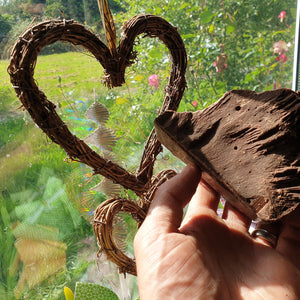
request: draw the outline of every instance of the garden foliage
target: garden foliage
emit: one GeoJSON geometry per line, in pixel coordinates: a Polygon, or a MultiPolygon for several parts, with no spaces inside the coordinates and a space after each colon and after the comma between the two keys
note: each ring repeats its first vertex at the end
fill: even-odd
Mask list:
{"type": "MultiPolygon", "coordinates": [[[[36,278],[36,283],[28,289],[33,280],[30,275],[23,289],[17,290],[25,297],[32,299],[61,299],[65,285],[75,291],[75,282],[82,279],[91,281],[89,260],[94,263],[96,248],[90,221],[93,209],[106,198],[104,192],[89,190],[102,179],[92,176],[92,170],[75,162],[64,163],[65,153],[55,145],[51,144],[25,113],[16,109],[20,105],[10,84],[6,69],[8,65],[7,53],[18,36],[30,23],[34,15],[39,20],[51,17],[62,17],[62,11],[65,16],[79,21],[98,33],[104,41],[96,0],[76,1],[0,1],[0,54],[3,58],[0,62],[0,184],[0,242],[1,269],[0,276],[0,299],[13,299],[15,290],[24,268],[24,260],[16,243],[18,237],[41,249],[43,243],[55,238],[57,247],[63,247],[59,255],[66,258],[64,267],[36,278]],[[20,228],[24,228],[31,233],[20,232],[20,228]],[[85,259],[93,254],[94,259],[85,259]]],[[[118,35],[123,23],[131,17],[140,13],[149,13],[163,17],[177,28],[185,44],[188,56],[187,87],[179,111],[192,111],[202,109],[219,99],[227,91],[233,89],[250,89],[258,92],[283,87],[291,87],[293,62],[296,7],[296,1],[262,0],[243,1],[225,0],[172,1],[116,0],[110,2],[118,35]]],[[[101,84],[103,73],[99,64],[86,53],[81,54],[82,49],[57,44],[47,49],[48,56],[39,56],[35,77],[39,85],[57,106],[57,111],[74,133],[84,139],[97,126],[85,118],[85,112],[96,100],[107,106],[110,116],[106,126],[114,131],[117,141],[110,155],[129,171],[134,171],[139,164],[145,141],[153,126],[153,121],[161,106],[170,68],[169,53],[163,44],[157,39],[139,37],[134,48],[138,54],[136,63],[127,70],[126,84],[120,88],[109,90],[101,84]],[[74,51],[62,54],[55,53],[70,50],[74,51]]],[[[182,165],[165,150],[158,158],[156,169],[172,168],[178,171],[182,165]]],[[[135,231],[135,225],[125,216],[128,228],[127,249],[132,252],[131,242],[135,231]]],[[[123,196],[135,197],[128,191],[122,191],[123,196]]],[[[97,274],[93,273],[93,280],[97,282],[97,274]]],[[[96,147],[95,150],[101,153],[102,149],[96,147]]],[[[56,255],[54,249],[49,255],[56,255]]]]}

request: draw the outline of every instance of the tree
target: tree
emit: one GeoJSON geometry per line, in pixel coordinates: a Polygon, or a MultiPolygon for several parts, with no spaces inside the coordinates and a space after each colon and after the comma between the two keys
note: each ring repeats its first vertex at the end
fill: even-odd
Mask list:
{"type": "MultiPolygon", "coordinates": [[[[83,23],[85,22],[90,25],[94,25],[96,23],[101,22],[101,19],[99,13],[98,5],[96,0],[68,0],[64,1],[60,0],[47,0],[46,5],[46,9],[45,14],[49,17],[55,17],[61,16],[61,12],[62,10],[66,18],[73,19],[79,22],[83,23]]],[[[109,0],[110,8],[115,14],[122,10],[121,6],[115,0],[109,0]]]]}
{"type": "Polygon", "coordinates": [[[9,15],[1,15],[0,13],[0,44],[10,30],[11,28],[10,18],[9,15]]]}

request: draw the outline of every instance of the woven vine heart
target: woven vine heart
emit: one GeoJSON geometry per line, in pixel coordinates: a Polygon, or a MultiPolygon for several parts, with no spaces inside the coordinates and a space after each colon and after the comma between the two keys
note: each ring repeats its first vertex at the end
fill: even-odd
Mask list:
{"type": "Polygon", "coordinates": [[[158,186],[169,177],[174,176],[175,172],[171,170],[164,171],[153,177],[153,167],[156,157],[161,150],[161,144],[157,141],[154,129],[147,140],[139,168],[133,175],[120,166],[104,158],[91,149],[84,141],[78,138],[70,132],[67,126],[56,113],[55,106],[37,86],[33,76],[38,54],[41,52],[42,48],[57,41],[63,41],[82,46],[94,55],[103,67],[105,76],[105,84],[110,88],[121,86],[125,81],[124,75],[126,68],[134,63],[137,54],[133,50],[134,42],[137,36],[141,34],[150,37],[158,37],[169,50],[172,64],[161,112],[168,110],[177,110],[186,86],[185,75],[187,60],[184,44],[176,28],[160,17],[142,14],[134,17],[124,24],[118,48],[112,51],[93,33],[80,24],[72,20],[53,20],[40,23],[26,30],[14,46],[8,71],[14,88],[20,100],[29,113],[36,124],[47,134],[50,139],[62,147],[66,152],[71,160],[79,161],[89,166],[94,170],[94,174],[99,174],[135,192],[142,200],[141,207],[127,199],[116,198],[105,202],[99,206],[95,213],[94,222],[94,229],[99,243],[109,259],[115,262],[119,267],[121,272],[136,274],[134,261],[118,250],[113,240],[111,227],[114,215],[119,211],[129,212],[138,223],[142,222],[145,215],[153,193],[158,186]]]}

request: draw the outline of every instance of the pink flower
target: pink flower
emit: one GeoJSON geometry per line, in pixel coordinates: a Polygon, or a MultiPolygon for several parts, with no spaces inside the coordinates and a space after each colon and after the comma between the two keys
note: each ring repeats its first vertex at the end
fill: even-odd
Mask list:
{"type": "Polygon", "coordinates": [[[154,74],[152,74],[151,76],[150,74],[148,81],[149,79],[149,85],[155,88],[156,91],[159,85],[159,79],[158,75],[154,74]]]}
{"type": "Polygon", "coordinates": [[[278,53],[279,55],[283,54],[289,50],[288,47],[288,46],[285,41],[280,40],[280,41],[274,43],[273,45],[274,51],[274,53],[278,53]]]}
{"type": "Polygon", "coordinates": [[[282,62],[286,62],[287,60],[287,56],[284,54],[281,55],[281,60],[282,62]]]}
{"type": "Polygon", "coordinates": [[[215,62],[214,60],[213,65],[216,69],[217,74],[219,72],[216,61],[215,62]]]}
{"type": "Polygon", "coordinates": [[[192,104],[194,107],[197,107],[198,103],[197,101],[193,101],[192,104]]]}
{"type": "Polygon", "coordinates": [[[286,14],[286,12],[285,11],[281,11],[279,15],[278,14],[278,19],[279,17],[282,23],[284,18],[285,18],[286,14]]]}
{"type": "Polygon", "coordinates": [[[276,57],[277,62],[278,61],[285,62],[287,61],[287,56],[284,54],[282,54],[276,57]]]}

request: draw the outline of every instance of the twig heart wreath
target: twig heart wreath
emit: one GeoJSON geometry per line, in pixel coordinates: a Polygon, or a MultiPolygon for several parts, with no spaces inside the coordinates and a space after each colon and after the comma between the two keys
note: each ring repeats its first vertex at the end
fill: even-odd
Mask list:
{"type": "Polygon", "coordinates": [[[41,52],[42,48],[57,41],[63,41],[82,46],[94,55],[103,67],[105,75],[105,84],[110,88],[121,86],[125,81],[124,76],[126,68],[134,63],[137,54],[133,51],[134,41],[138,35],[143,34],[148,37],[158,37],[166,46],[169,50],[172,63],[169,81],[167,86],[161,112],[169,109],[176,110],[180,102],[186,86],[185,75],[187,60],[184,44],[176,28],[162,18],[153,15],[145,14],[137,15],[124,24],[118,48],[116,45],[116,35],[110,12],[106,1],[102,1],[100,8],[106,12],[101,14],[104,18],[108,47],[93,33],[80,24],[72,20],[52,20],[43,22],[29,28],[20,36],[12,51],[10,64],[8,70],[11,77],[11,81],[20,100],[34,121],[47,135],[51,140],[59,145],[64,149],[71,160],[77,161],[85,164],[92,168],[95,174],[99,174],[128,189],[132,190],[141,200],[141,206],[130,200],[117,197],[104,202],[95,210],[93,226],[100,248],[104,251],[109,259],[118,265],[120,272],[125,272],[136,275],[135,262],[116,247],[112,234],[113,217],[120,211],[129,212],[139,225],[144,219],[153,194],[160,184],[177,173],[172,170],[165,170],[153,176],[153,167],[157,156],[161,150],[161,146],[153,129],[146,143],[139,168],[133,175],[117,164],[99,155],[82,140],[78,138],[70,132],[67,126],[56,113],[55,106],[37,86],[33,76],[38,54],[41,52]]]}

